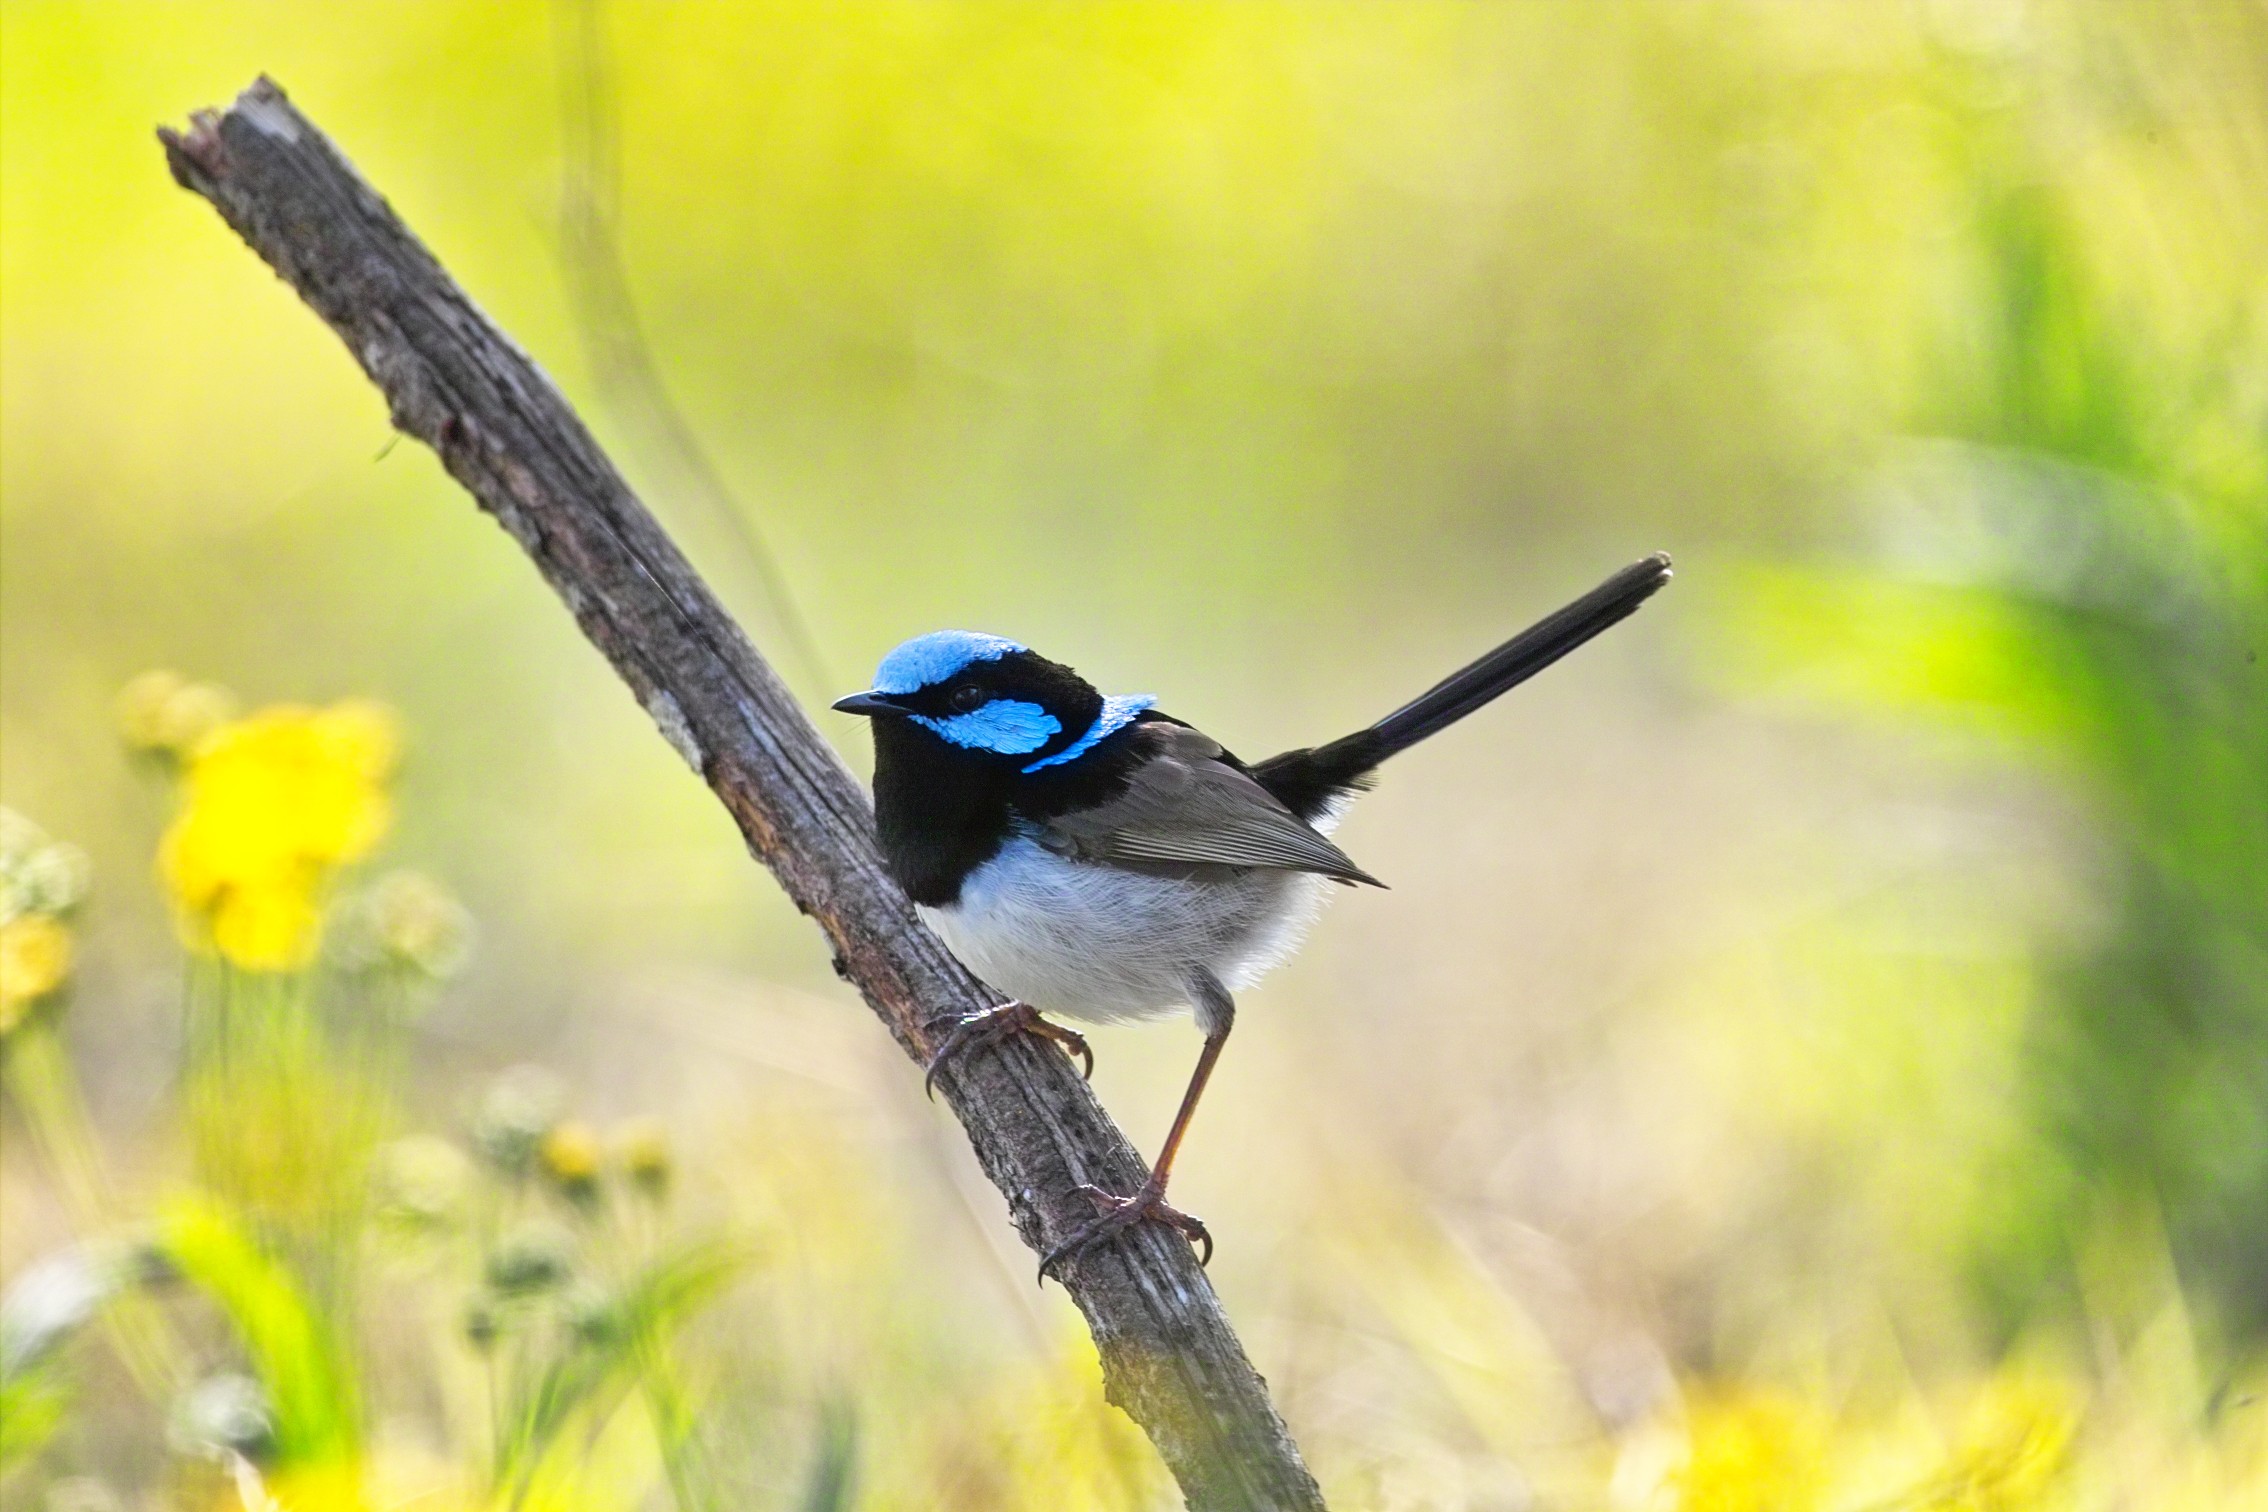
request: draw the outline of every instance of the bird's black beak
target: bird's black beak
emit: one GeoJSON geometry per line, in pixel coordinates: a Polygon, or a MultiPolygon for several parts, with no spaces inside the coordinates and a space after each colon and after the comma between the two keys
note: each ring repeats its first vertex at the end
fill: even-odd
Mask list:
{"type": "Polygon", "coordinates": [[[888,695],[872,692],[861,692],[838,700],[831,706],[835,711],[868,717],[905,712],[902,705],[888,695]]]}

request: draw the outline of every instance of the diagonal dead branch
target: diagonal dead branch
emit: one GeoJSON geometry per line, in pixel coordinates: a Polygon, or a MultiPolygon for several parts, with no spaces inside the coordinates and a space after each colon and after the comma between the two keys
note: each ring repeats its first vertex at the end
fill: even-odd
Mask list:
{"type": "MultiPolygon", "coordinates": [[[[380,197],[270,80],[259,80],[225,111],[198,113],[187,133],[159,132],[176,181],[212,202],[229,223],[335,331],[387,399],[396,428],[423,441],[525,550],[676,749],[716,792],[758,857],[832,942],[837,964],[911,1057],[928,1052],[931,1022],[986,1006],[993,1000],[924,927],[880,866],[866,795],[599,448],[548,377],[480,311],[380,197]]],[[[1186,1243],[1147,1226],[1067,1263],[1066,1285],[1099,1347],[1108,1395],[1148,1431],[1195,1509],[1321,1509],[1321,1496],[1186,1243]]],[[[1146,1174],[1136,1154],[1064,1058],[1019,1037],[955,1060],[939,1083],[1026,1244],[1041,1253],[1091,1215],[1078,1183],[1131,1191],[1146,1174]]]]}

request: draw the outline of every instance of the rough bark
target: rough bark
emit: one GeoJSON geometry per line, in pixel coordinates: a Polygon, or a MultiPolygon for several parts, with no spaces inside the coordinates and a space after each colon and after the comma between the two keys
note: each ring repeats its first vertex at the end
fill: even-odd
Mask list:
{"type": "MultiPolygon", "coordinates": [[[[921,924],[879,863],[868,797],[626,483],[545,374],[472,301],[384,201],[270,80],[259,80],[225,111],[197,113],[186,133],[159,132],[176,181],[204,198],[340,337],[388,402],[395,427],[433,448],[449,471],[524,549],[674,747],[714,790],[759,858],[831,941],[838,966],[910,1057],[926,1057],[934,1024],[995,1001],[921,924]]],[[[1148,1225],[1066,1263],[1062,1277],[1099,1347],[1108,1392],[1152,1437],[1193,1509],[1321,1509],[1322,1498],[1188,1245],[1175,1234],[1148,1225]]],[[[938,1083],[1025,1242],[1040,1253],[1093,1213],[1074,1189],[1082,1181],[1131,1192],[1144,1176],[1142,1162],[1062,1054],[1021,1038],[959,1058],[938,1083]]]]}

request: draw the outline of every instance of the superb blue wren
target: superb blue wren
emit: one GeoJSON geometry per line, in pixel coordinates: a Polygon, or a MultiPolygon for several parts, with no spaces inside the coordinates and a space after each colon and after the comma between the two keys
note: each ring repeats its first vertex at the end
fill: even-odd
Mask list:
{"type": "Polygon", "coordinates": [[[1233,995],[1293,951],[1331,884],[1379,884],[1328,838],[1345,806],[1385,760],[1467,716],[1632,613],[1671,577],[1669,558],[1657,554],[1630,566],[1376,723],[1332,742],[1247,765],[1206,735],[1156,709],[1150,695],[1104,696],[1071,669],[1000,636],[945,630],[906,641],[883,658],[873,687],[832,706],[873,720],[877,830],[888,870],[964,965],[1014,1001],[958,1022],[932,1055],[929,1077],[973,1041],[1009,1033],[1037,1033],[1092,1061],[1083,1038],[1040,1017],[1039,1009],[1099,1023],[1148,1018],[1189,1007],[1206,1038],[1197,1066],[1148,1182],[1131,1196],[1085,1187],[1099,1214],[1042,1260],[1042,1276],[1065,1257],[1141,1219],[1167,1223],[1212,1252],[1205,1226],[1163,1200],[1173,1161],[1235,1017],[1233,995]]]}

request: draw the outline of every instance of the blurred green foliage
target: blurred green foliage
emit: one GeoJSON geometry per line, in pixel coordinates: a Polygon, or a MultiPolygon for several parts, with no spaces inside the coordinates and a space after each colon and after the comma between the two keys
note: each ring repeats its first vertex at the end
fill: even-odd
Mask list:
{"type": "Polygon", "coordinates": [[[229,1210],[195,1198],[183,1198],[158,1215],[154,1249],[184,1282],[212,1299],[229,1321],[261,1390],[263,1409],[257,1452],[289,1467],[350,1463],[359,1446],[361,1415],[345,1342],[337,1331],[348,1320],[339,1298],[319,1309],[281,1262],[241,1228],[229,1210]]]}
{"type": "Polygon", "coordinates": [[[1997,144],[1983,128],[1967,288],[1934,321],[1936,387],[1916,398],[1911,437],[1874,480],[1867,505],[1878,541],[1856,570],[1767,566],[1743,581],[1748,658],[1848,706],[1891,719],[1942,716],[2020,745],[2078,804],[2102,916],[2049,947],[2048,973],[2028,1027],[2027,1095],[2052,1149],[2011,1191],[1981,1261],[2007,1326],[2029,1321],[2070,1274],[2071,1244],[2102,1214],[2139,1201],[2162,1209],[2180,1259],[2244,1337],[2268,1327],[2268,681],[2259,660],[2268,635],[2268,325],[2257,283],[2180,289],[2181,330],[2091,241],[2070,190],[2046,178],[2041,143],[1997,144]]]}

